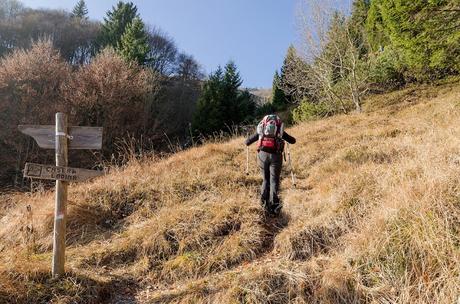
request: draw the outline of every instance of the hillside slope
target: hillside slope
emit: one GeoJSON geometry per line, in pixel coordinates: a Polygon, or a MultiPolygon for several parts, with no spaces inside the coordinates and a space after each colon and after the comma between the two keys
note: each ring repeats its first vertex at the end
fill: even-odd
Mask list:
{"type": "Polygon", "coordinates": [[[9,196],[1,198],[0,227],[0,302],[37,303],[303,303],[455,303],[460,294],[460,85],[448,84],[437,87],[419,87],[373,97],[366,102],[366,113],[335,117],[296,126],[288,131],[299,140],[291,149],[298,187],[292,187],[286,165],[282,183],[283,213],[279,219],[266,219],[258,202],[258,189],[261,179],[255,164],[255,146],[249,176],[245,176],[245,151],[242,138],[191,149],[162,160],[154,159],[133,163],[125,169],[88,183],[70,186],[69,196],[66,277],[58,282],[50,278],[53,213],[53,193],[9,196]]]}

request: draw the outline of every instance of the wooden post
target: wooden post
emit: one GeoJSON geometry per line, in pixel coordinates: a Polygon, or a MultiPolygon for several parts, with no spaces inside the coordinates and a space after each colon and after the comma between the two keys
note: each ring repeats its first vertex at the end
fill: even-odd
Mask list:
{"type": "MultiPolygon", "coordinates": [[[[64,275],[65,253],[66,221],[67,197],[67,188],[68,182],[56,180],[55,218],[54,219],[53,251],[52,272],[53,277],[64,275]]],[[[55,134],[56,138],[55,142],[56,166],[67,167],[68,163],[68,133],[67,116],[63,113],[56,113],[56,132],[55,134]]]]}
{"type": "Polygon", "coordinates": [[[66,231],[67,195],[68,182],[77,182],[103,175],[104,171],[91,170],[68,167],[68,149],[101,149],[103,128],[97,127],[68,126],[67,117],[65,113],[56,113],[56,118],[55,125],[19,125],[18,127],[21,132],[34,138],[40,148],[49,149],[55,149],[56,161],[56,166],[28,163],[25,164],[24,177],[53,180],[56,180],[55,216],[54,221],[53,245],[52,276],[57,277],[62,276],[65,272],[65,253],[66,231]]]}

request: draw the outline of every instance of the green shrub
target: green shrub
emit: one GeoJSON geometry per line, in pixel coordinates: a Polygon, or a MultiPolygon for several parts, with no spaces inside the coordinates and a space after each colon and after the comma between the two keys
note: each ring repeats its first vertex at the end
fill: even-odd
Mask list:
{"type": "Polygon", "coordinates": [[[298,123],[301,122],[315,119],[321,117],[327,116],[334,112],[327,104],[323,103],[312,103],[305,99],[299,104],[299,106],[293,110],[292,114],[294,123],[298,123]]]}
{"type": "Polygon", "coordinates": [[[404,65],[401,56],[398,51],[391,47],[387,47],[384,51],[380,52],[377,56],[375,60],[375,64],[372,70],[371,75],[371,80],[375,83],[387,89],[397,88],[405,84],[405,79],[403,73],[404,69],[404,65]]]}

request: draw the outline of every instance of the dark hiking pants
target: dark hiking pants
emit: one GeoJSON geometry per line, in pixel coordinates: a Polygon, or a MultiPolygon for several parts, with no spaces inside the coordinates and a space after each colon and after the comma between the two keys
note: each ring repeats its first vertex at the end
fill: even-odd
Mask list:
{"type": "Polygon", "coordinates": [[[263,204],[271,210],[276,209],[280,204],[278,196],[279,187],[280,183],[280,177],[282,165],[282,154],[276,153],[268,153],[263,151],[259,151],[258,156],[258,163],[263,177],[263,181],[261,189],[261,199],[263,204]]]}

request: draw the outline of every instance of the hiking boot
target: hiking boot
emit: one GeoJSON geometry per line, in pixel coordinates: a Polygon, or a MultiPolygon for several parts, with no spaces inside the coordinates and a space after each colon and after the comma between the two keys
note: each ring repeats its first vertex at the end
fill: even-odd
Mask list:
{"type": "Polygon", "coordinates": [[[266,216],[270,216],[268,215],[272,214],[272,209],[269,202],[263,199],[261,199],[261,205],[264,210],[266,216]]]}
{"type": "Polygon", "coordinates": [[[263,197],[262,198],[261,196],[260,201],[262,207],[267,208],[267,207],[269,204],[268,199],[267,199],[263,197]]]}
{"type": "Polygon", "coordinates": [[[283,205],[279,204],[278,204],[274,206],[272,206],[272,213],[275,215],[279,215],[281,212],[281,208],[283,208],[283,205]]]}

